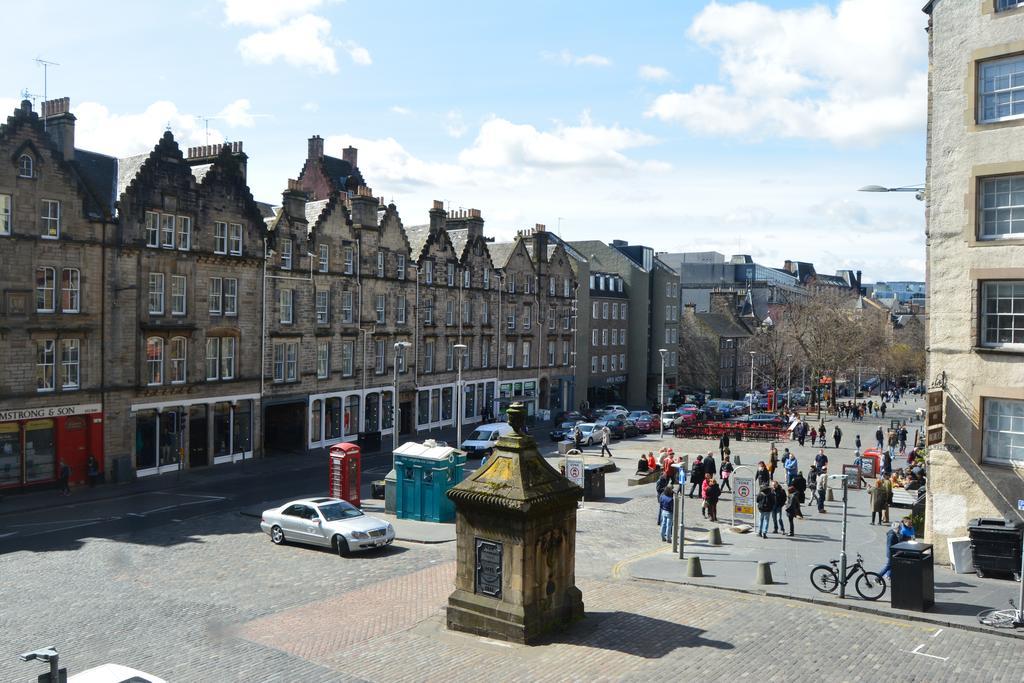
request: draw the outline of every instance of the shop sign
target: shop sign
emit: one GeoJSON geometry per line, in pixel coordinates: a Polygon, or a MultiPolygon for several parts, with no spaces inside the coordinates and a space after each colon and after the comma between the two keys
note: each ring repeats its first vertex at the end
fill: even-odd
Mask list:
{"type": "Polygon", "coordinates": [[[926,441],[926,446],[932,446],[942,444],[944,439],[944,426],[940,424],[938,425],[930,426],[927,428],[926,441]]]}
{"type": "Polygon", "coordinates": [[[33,419],[40,419],[81,415],[100,412],[102,408],[101,404],[80,404],[76,405],[49,407],[16,409],[0,410],[0,422],[33,419]]]}
{"type": "Polygon", "coordinates": [[[929,391],[927,396],[927,425],[931,427],[943,424],[944,416],[944,393],[942,389],[929,391]]]}
{"type": "Polygon", "coordinates": [[[612,376],[606,378],[606,384],[621,384],[626,382],[626,376],[622,375],[612,376]]]}

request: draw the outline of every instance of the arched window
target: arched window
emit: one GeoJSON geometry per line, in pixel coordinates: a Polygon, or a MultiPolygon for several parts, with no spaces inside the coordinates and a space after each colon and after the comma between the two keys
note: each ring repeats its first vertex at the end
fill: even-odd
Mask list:
{"type": "Polygon", "coordinates": [[[149,337],[146,344],[147,380],[147,385],[158,385],[163,384],[164,346],[164,339],[157,337],[149,337]]]}
{"type": "Polygon", "coordinates": [[[19,157],[19,177],[28,178],[33,178],[33,160],[31,156],[27,154],[24,154],[19,157]]]}
{"type": "Polygon", "coordinates": [[[187,351],[187,341],[185,337],[173,337],[170,341],[169,360],[170,358],[170,383],[174,384],[178,384],[186,382],[187,351]]]}

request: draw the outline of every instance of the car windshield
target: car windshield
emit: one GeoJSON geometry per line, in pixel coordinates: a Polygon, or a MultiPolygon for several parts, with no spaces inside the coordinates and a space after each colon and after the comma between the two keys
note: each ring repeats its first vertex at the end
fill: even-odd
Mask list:
{"type": "Polygon", "coordinates": [[[634,420],[643,418],[647,416],[647,413],[638,411],[634,411],[628,415],[628,419],[634,420]]]}
{"type": "Polygon", "coordinates": [[[477,429],[471,434],[468,439],[470,441],[485,441],[489,440],[492,432],[492,430],[481,430],[477,429]]]}
{"type": "Polygon", "coordinates": [[[571,429],[576,425],[572,422],[565,422],[561,423],[560,428],[564,430],[567,429],[571,429]]]}
{"type": "Polygon", "coordinates": [[[358,517],[363,515],[364,513],[349,503],[344,501],[339,501],[331,503],[320,505],[319,509],[324,518],[329,522],[358,517]]]}

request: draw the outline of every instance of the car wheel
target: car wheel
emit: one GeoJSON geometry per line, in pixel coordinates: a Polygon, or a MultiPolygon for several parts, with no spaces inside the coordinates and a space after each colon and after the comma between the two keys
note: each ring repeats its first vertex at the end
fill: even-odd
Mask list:
{"type": "Polygon", "coordinates": [[[592,438],[588,437],[587,441],[586,442],[586,446],[592,446],[593,444],[592,438]]]}
{"type": "Polygon", "coordinates": [[[282,530],[280,526],[274,525],[271,530],[270,535],[272,542],[276,545],[280,545],[285,542],[285,538],[282,530]]]}
{"type": "Polygon", "coordinates": [[[348,544],[345,538],[340,535],[335,535],[332,543],[335,550],[340,557],[348,557],[350,553],[348,544]]]}

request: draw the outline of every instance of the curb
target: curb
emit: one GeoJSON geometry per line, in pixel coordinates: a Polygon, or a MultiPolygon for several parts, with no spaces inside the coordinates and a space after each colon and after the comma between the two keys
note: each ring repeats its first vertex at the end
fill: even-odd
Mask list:
{"type": "Polygon", "coordinates": [[[722,591],[789,600],[803,603],[836,608],[865,613],[897,620],[904,620],[925,623],[937,626],[962,630],[1020,640],[1024,638],[1024,631],[1017,632],[1012,629],[991,629],[976,625],[958,623],[914,613],[895,613],[854,603],[845,603],[822,598],[797,596],[758,589],[722,586],[705,583],[678,580],[631,577],[635,581],[654,583],[665,583],[706,588],[722,591]]]}

